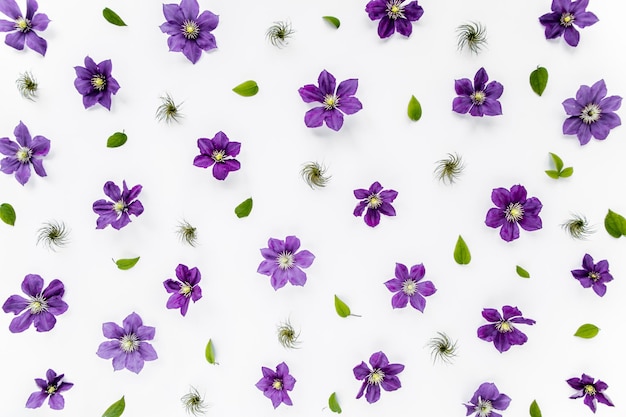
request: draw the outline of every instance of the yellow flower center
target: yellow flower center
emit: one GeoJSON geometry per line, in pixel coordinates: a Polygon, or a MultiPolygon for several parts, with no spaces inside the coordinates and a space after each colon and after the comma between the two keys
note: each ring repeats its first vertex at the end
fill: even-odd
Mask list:
{"type": "Polygon", "coordinates": [[[57,389],[56,385],[50,384],[49,384],[45,390],[47,394],[51,395],[55,393],[57,389]]]}
{"type": "Polygon", "coordinates": [[[24,33],[30,31],[32,28],[31,23],[29,20],[22,17],[19,17],[15,22],[15,28],[19,31],[24,33]]]}
{"type": "Polygon", "coordinates": [[[585,394],[590,395],[595,395],[597,391],[596,390],[595,386],[590,384],[588,384],[584,386],[583,391],[584,389],[585,394]]]}
{"type": "Polygon", "coordinates": [[[589,278],[594,281],[596,281],[602,276],[597,272],[593,271],[588,274],[588,276],[589,278]]]}
{"type": "Polygon", "coordinates": [[[323,103],[325,110],[331,110],[336,108],[338,104],[340,98],[333,94],[327,94],[324,99],[323,103]]]}
{"type": "Polygon", "coordinates": [[[182,25],[181,30],[183,34],[184,37],[189,40],[193,40],[197,39],[200,31],[200,29],[198,25],[195,21],[191,20],[185,20],[182,25]]]}
{"type": "Polygon", "coordinates": [[[277,262],[280,268],[284,270],[285,269],[292,268],[294,264],[294,257],[292,253],[290,252],[285,251],[280,253],[277,259],[277,262]]]}
{"type": "Polygon", "coordinates": [[[387,16],[391,19],[395,20],[399,18],[405,19],[404,11],[404,7],[400,4],[405,0],[391,0],[387,2],[387,16]]]}
{"type": "Polygon", "coordinates": [[[102,91],[105,89],[106,85],[106,78],[104,75],[99,74],[95,75],[91,78],[91,84],[94,89],[98,91],[102,91]]]}
{"type": "Polygon", "coordinates": [[[415,294],[417,289],[416,284],[416,282],[412,279],[408,279],[403,282],[402,286],[402,290],[406,295],[411,296],[415,294]]]}
{"type": "Polygon", "coordinates": [[[224,162],[225,152],[225,150],[214,150],[211,156],[214,161],[218,163],[223,162],[224,162]]]}
{"type": "Polygon", "coordinates": [[[482,105],[487,97],[483,91],[478,91],[473,93],[470,97],[474,105],[482,105]]]}
{"type": "Polygon", "coordinates": [[[140,341],[139,341],[137,336],[133,333],[126,335],[124,335],[120,340],[120,349],[126,353],[129,353],[134,351],[138,349],[140,341]]]}
{"type": "Polygon", "coordinates": [[[503,333],[511,332],[513,330],[513,326],[509,322],[505,320],[501,320],[500,322],[496,323],[495,327],[498,332],[503,333]]]}
{"type": "Polygon", "coordinates": [[[16,156],[16,157],[20,163],[25,163],[29,162],[32,156],[32,150],[28,148],[24,147],[22,147],[17,151],[16,156]]]}
{"type": "Polygon", "coordinates": [[[374,369],[368,376],[368,383],[373,385],[380,384],[384,379],[385,375],[383,371],[379,369],[374,369]]]}
{"type": "Polygon", "coordinates": [[[493,407],[491,402],[492,401],[479,399],[478,405],[475,407],[475,411],[477,411],[479,417],[486,417],[490,415],[493,409],[493,407]]]}
{"type": "Polygon", "coordinates": [[[378,194],[373,194],[368,197],[367,202],[368,208],[375,209],[377,209],[382,205],[383,201],[378,194]]]}
{"type": "Polygon", "coordinates": [[[124,201],[123,200],[117,201],[119,202],[114,203],[113,209],[118,213],[120,213],[126,210],[126,205],[124,201]]]}
{"type": "Polygon", "coordinates": [[[510,222],[517,222],[523,218],[524,212],[523,206],[518,202],[510,203],[504,212],[505,219],[510,222]]]}
{"type": "Polygon", "coordinates": [[[48,307],[47,301],[46,300],[43,296],[43,294],[39,294],[39,295],[35,297],[31,297],[31,299],[28,305],[31,314],[38,314],[44,311],[47,311],[48,307]]]}
{"type": "Polygon", "coordinates": [[[569,13],[563,13],[560,19],[560,24],[563,26],[568,27],[572,25],[575,19],[575,17],[573,14],[569,13]]]}
{"type": "Polygon", "coordinates": [[[192,291],[192,286],[188,283],[186,282],[181,284],[179,292],[182,295],[186,297],[188,297],[190,296],[192,291]]]}
{"type": "Polygon", "coordinates": [[[585,124],[591,124],[597,121],[601,116],[601,109],[597,104],[593,103],[588,103],[583,109],[579,117],[585,124]]]}
{"type": "Polygon", "coordinates": [[[283,386],[283,384],[282,380],[278,379],[274,379],[273,384],[272,382],[272,387],[276,390],[282,390],[283,386]]]}

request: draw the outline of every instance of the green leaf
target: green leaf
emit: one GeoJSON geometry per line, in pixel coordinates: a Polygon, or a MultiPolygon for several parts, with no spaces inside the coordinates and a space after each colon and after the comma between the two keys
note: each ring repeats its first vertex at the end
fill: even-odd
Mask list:
{"type": "Polygon", "coordinates": [[[421,118],[422,114],[422,110],[421,105],[417,99],[412,94],[412,96],[409,102],[407,112],[409,118],[413,121],[417,121],[421,118]]]}
{"type": "Polygon", "coordinates": [[[128,270],[135,266],[139,260],[141,258],[139,257],[135,257],[137,258],[124,259],[120,259],[116,261],[115,262],[117,266],[120,270],[128,270]]]}
{"type": "Polygon", "coordinates": [[[533,417],[542,417],[542,415],[539,407],[535,399],[533,401],[530,406],[530,416],[533,417]]]}
{"type": "Polygon", "coordinates": [[[109,406],[102,416],[103,417],[117,417],[121,416],[125,408],[125,402],[124,395],[121,399],[109,406]]]}
{"type": "Polygon", "coordinates": [[[231,89],[236,93],[244,97],[248,97],[256,95],[259,90],[259,88],[256,82],[252,80],[248,80],[231,89]]]}
{"type": "Polygon", "coordinates": [[[4,203],[0,205],[0,219],[5,223],[9,225],[14,226],[16,218],[16,214],[13,208],[10,204],[6,203],[4,203]]]}
{"type": "Polygon", "coordinates": [[[539,67],[530,73],[530,84],[533,91],[540,96],[542,95],[547,85],[548,79],[548,72],[546,68],[537,66],[539,67]]]}
{"type": "Polygon", "coordinates": [[[468,247],[463,238],[459,235],[454,251],[454,259],[458,264],[463,265],[469,264],[471,260],[471,255],[468,247]]]}
{"type": "Polygon", "coordinates": [[[342,410],[336,398],[336,394],[334,391],[329,398],[328,401],[329,406],[330,410],[336,413],[341,414],[342,410]]]}
{"type": "Polygon", "coordinates": [[[626,219],[619,214],[614,212],[609,209],[604,221],[605,228],[610,235],[615,238],[618,238],[626,234],[626,219]]]}
{"type": "Polygon", "coordinates": [[[334,297],[334,302],[336,311],[339,316],[344,318],[349,316],[351,313],[351,311],[348,305],[343,302],[336,294],[334,297]]]}
{"type": "Polygon", "coordinates": [[[127,136],[125,133],[121,132],[116,132],[108,138],[107,143],[107,147],[112,148],[120,147],[121,146],[125,144],[127,140],[127,136]]]}
{"type": "Polygon", "coordinates": [[[253,201],[252,198],[248,198],[237,206],[234,211],[238,218],[240,218],[247,217],[250,213],[252,209],[253,205],[253,201]]]}
{"type": "Polygon", "coordinates": [[[563,168],[563,162],[561,158],[557,155],[551,152],[549,153],[553,160],[556,168],[556,171],[561,172],[561,171],[563,168]]]}
{"type": "Polygon", "coordinates": [[[574,335],[575,336],[582,338],[589,339],[595,337],[598,333],[600,329],[596,326],[592,324],[582,324],[577,330],[574,335]]]}
{"type": "Polygon", "coordinates": [[[558,172],[554,170],[546,170],[545,172],[549,177],[554,179],[558,179],[560,176],[559,172],[558,172]]]}
{"type": "Polygon", "coordinates": [[[516,271],[519,276],[523,278],[530,278],[530,274],[525,269],[518,265],[516,267],[516,271]]]}
{"type": "Polygon", "coordinates": [[[215,352],[213,343],[211,339],[209,339],[205,349],[205,355],[207,362],[214,365],[218,364],[215,359],[215,352]]]}
{"type": "Polygon", "coordinates": [[[339,28],[340,26],[340,20],[337,18],[333,16],[323,16],[322,18],[326,21],[332,24],[335,28],[339,28]]]}
{"type": "Polygon", "coordinates": [[[573,174],[574,170],[573,167],[568,167],[564,169],[559,173],[559,175],[560,177],[565,178],[569,177],[573,174]]]}
{"type": "Polygon", "coordinates": [[[102,12],[103,16],[108,22],[118,26],[127,26],[127,24],[121,19],[119,15],[110,9],[108,8],[104,8],[102,12]]]}

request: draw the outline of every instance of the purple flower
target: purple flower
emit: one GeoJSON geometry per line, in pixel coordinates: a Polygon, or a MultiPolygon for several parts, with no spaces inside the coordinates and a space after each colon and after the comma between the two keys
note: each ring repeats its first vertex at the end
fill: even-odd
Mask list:
{"type": "Polygon", "coordinates": [[[545,35],[546,39],[553,39],[564,35],[565,41],[571,46],[575,47],[579,44],[580,35],[573,25],[583,28],[595,24],[599,19],[592,13],[585,10],[590,0],[579,0],[575,1],[567,0],[553,0],[551,6],[552,12],[542,15],[539,19],[540,23],[545,27],[545,35]]]}
{"type": "Polygon", "coordinates": [[[481,67],[474,76],[474,84],[467,78],[455,80],[455,92],[460,95],[453,100],[453,111],[462,114],[469,113],[473,116],[477,116],[481,117],[485,115],[489,116],[502,115],[502,109],[499,100],[503,92],[503,85],[496,81],[493,81],[487,84],[488,79],[488,75],[485,69],[481,67]]]}
{"type": "Polygon", "coordinates": [[[318,102],[324,104],[320,107],[314,108],[306,112],[304,120],[307,127],[311,128],[321,126],[325,122],[328,127],[333,130],[339,131],[343,124],[343,113],[350,115],[355,113],[362,109],[362,104],[354,95],[358,87],[358,79],[348,79],[341,82],[336,89],[336,80],[334,76],[325,70],[323,70],[318,77],[319,88],[312,84],[305,85],[298,90],[299,93],[304,102],[308,103],[313,102],[318,102]]]}
{"type": "Polygon", "coordinates": [[[289,367],[283,362],[282,362],[276,366],[276,371],[266,367],[262,367],[262,371],[263,377],[257,382],[255,386],[264,393],[265,396],[271,399],[274,408],[276,408],[282,403],[291,406],[292,402],[287,391],[293,390],[296,380],[293,376],[289,374],[289,367]]]}
{"type": "Polygon", "coordinates": [[[113,201],[107,201],[103,199],[93,202],[93,211],[99,215],[97,222],[97,229],[102,229],[109,225],[118,230],[130,223],[130,214],[137,216],[143,214],[144,208],[142,204],[137,198],[142,189],[142,185],[135,185],[129,190],[124,179],[123,184],[123,192],[119,188],[113,181],[107,181],[103,188],[105,194],[113,201]]]}
{"type": "Polygon", "coordinates": [[[523,345],[528,339],[526,335],[516,328],[513,324],[525,324],[532,325],[536,323],[535,320],[524,318],[520,310],[516,307],[506,305],[502,307],[503,317],[497,309],[489,308],[483,309],[482,315],[490,324],[484,325],[478,328],[477,332],[477,336],[481,339],[488,342],[493,342],[496,349],[501,353],[509,350],[512,345],[523,345]]]}
{"type": "Polygon", "coordinates": [[[613,280],[613,276],[609,272],[609,265],[607,260],[602,260],[595,264],[591,255],[585,253],[582,263],[583,269],[571,270],[572,275],[578,280],[584,288],[592,287],[595,293],[601,297],[605,295],[607,289],[605,284],[613,280]]]}
{"type": "Polygon", "coordinates": [[[30,408],[32,409],[41,407],[46,399],[48,397],[48,403],[51,409],[60,410],[64,408],[65,403],[64,398],[61,394],[62,392],[67,391],[73,387],[73,383],[62,381],[64,374],[57,375],[52,369],[48,369],[46,373],[46,380],[38,378],[35,378],[35,382],[40,389],[40,391],[34,392],[30,395],[26,403],[26,408],[30,408]]]}
{"type": "Polygon", "coordinates": [[[602,392],[609,387],[606,383],[600,380],[594,382],[594,378],[583,373],[580,378],[571,378],[566,381],[570,386],[579,391],[568,398],[574,399],[579,398],[584,396],[584,404],[588,406],[595,414],[596,410],[596,401],[609,406],[614,406],[610,399],[602,392]]]}
{"type": "Polygon", "coordinates": [[[261,253],[264,259],[258,267],[257,272],[261,274],[271,276],[271,285],[276,290],[285,286],[287,282],[297,286],[302,286],[306,283],[307,277],[305,273],[301,268],[308,268],[316,257],[310,251],[304,250],[297,252],[300,246],[300,240],[295,236],[287,236],[284,241],[279,239],[271,238],[268,241],[268,248],[261,249],[261,253]]]}
{"type": "Polygon", "coordinates": [[[506,410],[511,402],[511,398],[504,394],[501,394],[495,384],[486,382],[481,384],[468,404],[464,404],[467,409],[466,417],[475,412],[475,417],[501,417],[501,414],[492,410],[506,410]]]}
{"type": "Polygon", "coordinates": [[[356,189],[352,192],[357,199],[361,200],[355,208],[353,212],[354,216],[360,217],[365,209],[367,209],[364,219],[365,223],[370,227],[374,227],[378,225],[380,221],[380,213],[389,216],[396,216],[395,208],[391,204],[397,196],[398,192],[394,190],[384,190],[380,183],[376,181],[367,189],[356,189]]]}
{"type": "Polygon", "coordinates": [[[102,324],[103,335],[108,338],[113,340],[104,342],[100,344],[96,354],[103,359],[113,359],[112,364],[115,371],[125,368],[135,373],[139,373],[142,369],[144,365],[144,361],[151,361],[157,359],[157,354],[152,345],[146,342],[153,339],[155,334],[155,328],[150,326],[144,326],[141,317],[137,314],[133,312],[123,320],[123,328],[112,322],[107,322],[102,324]]]}
{"type": "Polygon", "coordinates": [[[400,364],[390,364],[386,355],[381,350],[371,355],[369,362],[372,368],[371,370],[364,361],[353,369],[354,376],[358,380],[364,380],[356,397],[358,399],[362,397],[364,392],[368,403],[372,403],[377,402],[380,398],[381,391],[380,390],[381,386],[385,391],[394,391],[400,388],[401,384],[397,375],[404,370],[404,365],[400,364]]]}
{"type": "Polygon", "coordinates": [[[198,138],[197,145],[200,150],[200,154],[194,158],[193,165],[198,167],[205,168],[213,166],[212,172],[214,177],[219,180],[224,180],[230,172],[240,170],[240,162],[233,158],[238,155],[240,151],[241,143],[229,141],[228,137],[220,130],[212,139],[204,138],[198,138]]]}
{"type": "Polygon", "coordinates": [[[165,288],[167,292],[172,294],[168,300],[166,306],[169,309],[175,309],[180,308],[180,312],[182,316],[186,315],[189,305],[189,300],[192,299],[194,303],[202,297],[202,293],[201,289],[198,285],[201,279],[201,274],[197,267],[190,269],[185,265],[179,264],[176,269],[176,276],[178,280],[168,279],[163,282],[165,288]]]}
{"type": "Polygon", "coordinates": [[[86,109],[98,103],[109,110],[111,106],[111,95],[116,94],[120,87],[118,83],[111,75],[112,67],[111,59],[100,62],[98,65],[88,55],[84,61],[85,67],[78,66],[74,67],[77,77],[74,82],[75,87],[80,94],[83,95],[83,104],[86,109]]]}
{"type": "Polygon", "coordinates": [[[60,280],[56,279],[52,280],[44,290],[44,281],[41,276],[34,274],[27,274],[21,285],[22,291],[28,296],[28,300],[18,295],[12,295],[4,303],[2,308],[5,313],[22,314],[12,320],[9,326],[9,330],[13,333],[19,333],[24,331],[34,323],[34,326],[38,332],[45,332],[50,330],[56,325],[56,320],[55,316],[63,314],[68,309],[68,305],[62,299],[64,292],[64,285],[60,280]]]}
{"type": "Polygon", "coordinates": [[[199,16],[199,5],[197,0],[181,0],[180,5],[174,4],[163,4],[163,13],[167,21],[160,26],[161,31],[170,35],[168,39],[169,51],[182,52],[194,65],[199,59],[203,50],[206,51],[217,48],[215,37],[210,32],[218,26],[219,17],[210,11],[204,11],[199,16]]]}
{"type": "Polygon", "coordinates": [[[604,80],[600,80],[590,87],[581,84],[575,98],[569,98],[562,103],[566,113],[570,116],[565,121],[563,125],[563,134],[573,135],[576,134],[581,145],[587,144],[590,140],[592,136],[599,140],[604,140],[612,129],[622,124],[619,116],[613,112],[620,108],[622,100],[621,96],[614,96],[606,97],[607,89],[604,80]]]}
{"type": "Polygon", "coordinates": [[[396,30],[402,35],[407,37],[411,35],[412,31],[412,26],[411,22],[419,20],[422,16],[424,12],[423,8],[419,6],[417,1],[412,1],[405,5],[401,4],[406,0],[371,0],[366,6],[365,10],[372,21],[381,19],[378,26],[378,34],[381,39],[391,36],[396,30]]]}
{"type": "Polygon", "coordinates": [[[20,121],[14,130],[14,134],[16,138],[16,142],[11,141],[8,137],[0,138],[0,153],[8,156],[0,160],[0,171],[9,174],[15,173],[15,177],[20,184],[24,185],[30,178],[32,165],[36,173],[41,177],[48,175],[43,166],[43,157],[48,154],[50,147],[50,140],[42,136],[38,135],[32,138],[26,126],[20,121]]]}
{"type": "Polygon", "coordinates": [[[424,297],[429,296],[435,293],[436,289],[434,285],[431,281],[426,281],[420,282],[423,278],[425,274],[425,269],[422,263],[412,266],[410,272],[405,265],[396,262],[395,273],[395,278],[384,283],[389,290],[396,293],[392,298],[391,302],[393,308],[402,308],[406,307],[408,302],[416,309],[423,312],[425,307],[426,301],[424,297]]]}
{"type": "Polygon", "coordinates": [[[13,19],[10,21],[0,19],[0,32],[13,32],[8,34],[5,39],[6,44],[18,50],[23,50],[25,44],[31,49],[45,56],[47,48],[47,44],[46,40],[37,35],[34,31],[44,31],[47,27],[50,21],[46,14],[36,14],[38,7],[36,0],[27,0],[26,15],[23,16],[15,0],[0,0],[0,12],[13,19]]]}
{"type": "Polygon", "coordinates": [[[508,242],[519,238],[519,226],[528,231],[538,230],[542,228],[542,222],[539,213],[542,208],[542,204],[539,199],[535,197],[527,198],[527,190],[521,185],[513,185],[510,190],[503,188],[492,189],[491,200],[498,207],[489,209],[486,216],[485,224],[490,227],[495,228],[501,227],[500,231],[500,235],[502,239],[508,242]]]}

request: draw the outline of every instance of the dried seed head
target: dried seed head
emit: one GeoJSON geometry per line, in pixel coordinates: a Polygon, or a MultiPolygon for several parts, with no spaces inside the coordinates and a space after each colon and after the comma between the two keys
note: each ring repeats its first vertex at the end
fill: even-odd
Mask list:
{"type": "Polygon", "coordinates": [[[487,43],[486,34],[486,27],[480,23],[475,22],[471,22],[459,26],[457,29],[458,50],[462,50],[467,47],[472,53],[478,54],[487,43]]]}
{"type": "Polygon", "coordinates": [[[586,218],[582,215],[574,214],[571,218],[564,222],[561,226],[572,238],[577,239],[584,240],[588,238],[590,234],[594,233],[595,231],[589,224],[586,218]]]}
{"type": "Polygon", "coordinates": [[[434,171],[437,178],[441,181],[445,183],[451,184],[455,182],[459,177],[462,173],[465,167],[463,162],[462,157],[457,154],[451,154],[449,153],[447,158],[437,161],[437,165],[435,171],[434,171]]]}
{"type": "Polygon", "coordinates": [[[190,391],[181,398],[181,400],[188,414],[191,414],[195,416],[202,415],[207,412],[208,406],[200,395],[197,389],[193,387],[190,387],[190,391]]]}
{"type": "Polygon", "coordinates": [[[281,48],[287,45],[289,39],[295,32],[292,28],[291,23],[287,21],[277,21],[270,26],[266,32],[266,37],[271,44],[276,47],[281,48]]]}
{"type": "Polygon", "coordinates": [[[431,355],[433,358],[433,362],[436,362],[438,359],[446,363],[452,363],[452,359],[457,356],[456,352],[457,348],[457,342],[452,342],[450,338],[446,334],[441,332],[437,332],[438,336],[433,338],[429,341],[427,346],[431,349],[431,355]]]}
{"type": "Polygon", "coordinates": [[[331,177],[326,175],[326,167],[316,162],[308,162],[303,165],[301,170],[301,174],[306,183],[312,188],[318,187],[321,188],[326,186],[329,181],[331,177]]]}
{"type": "Polygon", "coordinates": [[[182,220],[177,227],[177,233],[181,241],[193,247],[197,244],[197,229],[185,220],[182,220]]]}
{"type": "Polygon", "coordinates": [[[17,87],[22,97],[34,101],[37,95],[38,84],[32,73],[28,72],[23,72],[16,81],[17,87]]]}
{"type": "Polygon", "coordinates": [[[297,348],[300,343],[298,340],[300,333],[296,331],[288,319],[286,322],[280,324],[277,329],[277,334],[279,343],[284,347],[290,349],[297,348]]]}
{"type": "Polygon", "coordinates": [[[158,121],[164,121],[169,124],[174,121],[176,122],[180,122],[179,119],[183,117],[179,112],[179,108],[182,103],[176,104],[171,96],[167,92],[165,96],[159,97],[162,103],[157,109],[156,113],[156,117],[158,121]]]}
{"type": "Polygon", "coordinates": [[[54,220],[53,221],[47,222],[39,229],[38,228],[37,244],[41,244],[54,251],[59,247],[63,247],[69,242],[68,237],[69,231],[64,222],[58,222],[54,220]]]}

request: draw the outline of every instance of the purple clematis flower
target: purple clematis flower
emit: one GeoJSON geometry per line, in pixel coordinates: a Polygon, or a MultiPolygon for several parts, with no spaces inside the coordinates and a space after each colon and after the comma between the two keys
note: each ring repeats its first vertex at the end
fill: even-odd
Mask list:
{"type": "Polygon", "coordinates": [[[103,188],[105,194],[113,201],[107,201],[103,199],[93,202],[93,211],[99,215],[97,222],[97,229],[102,229],[109,225],[118,230],[130,223],[130,215],[140,216],[143,212],[144,208],[142,204],[137,198],[142,189],[141,185],[134,186],[129,190],[124,179],[123,184],[123,192],[119,188],[113,181],[107,181],[103,188]]]}
{"type": "Polygon", "coordinates": [[[213,13],[207,10],[199,14],[199,5],[197,0],[181,0],[180,5],[174,4],[163,4],[163,13],[167,21],[160,26],[161,31],[170,35],[168,39],[168,44],[170,51],[181,52],[194,64],[198,61],[201,56],[203,50],[208,51],[217,48],[215,37],[210,32],[218,26],[219,21],[219,17],[213,13]]]}
{"type": "Polygon", "coordinates": [[[151,344],[146,342],[153,339],[155,335],[155,328],[150,326],[144,326],[141,317],[137,314],[133,312],[123,320],[123,328],[112,322],[103,323],[102,328],[104,336],[112,340],[101,343],[96,353],[100,358],[107,359],[113,359],[112,364],[115,371],[120,370],[125,368],[135,373],[139,373],[142,369],[145,361],[157,360],[157,354],[151,344]]]}
{"type": "Polygon", "coordinates": [[[426,281],[420,282],[425,275],[425,269],[422,263],[411,267],[410,272],[406,266],[400,263],[396,263],[395,272],[395,278],[384,283],[389,290],[396,293],[392,298],[391,302],[393,308],[405,308],[410,300],[411,307],[413,307],[423,313],[426,302],[424,297],[429,296],[435,293],[436,289],[434,285],[431,281],[426,281]]]}
{"type": "Polygon", "coordinates": [[[262,367],[262,372],[263,376],[255,385],[259,390],[263,391],[264,395],[271,399],[273,407],[276,408],[282,403],[290,406],[292,405],[292,401],[287,392],[293,390],[296,380],[293,376],[289,374],[289,369],[285,362],[282,362],[276,366],[276,371],[266,367],[262,367]]]}
{"type": "Polygon", "coordinates": [[[542,222],[539,213],[542,208],[542,204],[539,199],[535,197],[527,198],[527,190],[521,185],[513,185],[510,190],[503,188],[492,189],[491,200],[498,207],[489,209],[486,216],[485,224],[490,227],[495,228],[501,227],[500,231],[500,235],[502,239],[508,242],[519,238],[519,226],[528,231],[538,230],[542,228],[542,222]]]}
{"type": "Polygon", "coordinates": [[[606,383],[600,380],[594,382],[594,378],[583,373],[580,378],[571,378],[565,381],[578,392],[568,398],[576,399],[584,396],[584,404],[588,406],[595,414],[596,411],[596,402],[602,403],[608,406],[614,406],[610,399],[603,393],[608,387],[606,383]]]}
{"type": "Polygon", "coordinates": [[[539,19],[540,23],[545,27],[545,35],[546,39],[553,39],[563,35],[566,42],[571,46],[576,47],[579,42],[580,36],[579,32],[575,29],[574,25],[583,28],[594,24],[599,21],[595,14],[586,11],[586,7],[588,6],[589,0],[578,0],[574,1],[568,0],[553,0],[551,6],[552,12],[542,15],[539,19]]]}
{"type": "Polygon", "coordinates": [[[300,246],[300,240],[295,236],[287,236],[284,241],[279,239],[271,238],[268,241],[268,248],[261,249],[261,253],[264,259],[258,267],[257,272],[266,275],[271,276],[271,285],[276,290],[285,286],[287,282],[297,286],[303,286],[306,282],[307,278],[306,273],[300,268],[308,268],[316,257],[310,251],[304,250],[297,252],[300,246]]]}
{"type": "Polygon", "coordinates": [[[13,333],[19,333],[24,331],[34,323],[34,326],[38,332],[45,332],[50,330],[56,325],[56,320],[55,316],[61,315],[67,311],[68,305],[62,299],[64,292],[64,285],[60,280],[56,279],[52,280],[44,290],[44,281],[41,276],[34,274],[27,274],[21,285],[22,291],[28,296],[28,300],[18,295],[12,295],[4,303],[2,308],[5,313],[22,314],[12,320],[9,326],[9,330],[13,333]]]}
{"type": "Polygon", "coordinates": [[[219,180],[224,180],[230,172],[239,170],[241,166],[239,161],[234,159],[240,152],[241,143],[237,142],[231,142],[227,136],[220,130],[212,139],[204,138],[197,139],[197,145],[200,150],[200,154],[194,158],[193,165],[198,167],[205,168],[213,166],[212,172],[214,177],[219,180]]]}
{"type": "Polygon", "coordinates": [[[328,127],[333,130],[339,131],[343,124],[343,113],[350,115],[355,113],[362,109],[362,104],[354,95],[358,87],[358,79],[348,79],[341,82],[336,89],[336,80],[334,76],[323,69],[318,78],[319,87],[312,84],[305,85],[298,90],[301,97],[305,103],[318,102],[324,105],[312,109],[306,112],[304,120],[307,127],[311,128],[321,126],[325,122],[328,127]]]}
{"type": "Polygon", "coordinates": [[[48,397],[48,404],[51,409],[58,410],[63,409],[65,404],[64,399],[61,393],[72,388],[74,384],[69,382],[63,381],[64,374],[57,375],[52,369],[48,369],[46,373],[46,380],[38,378],[35,379],[35,382],[40,389],[40,391],[34,392],[30,395],[26,403],[26,408],[30,408],[32,409],[41,407],[46,399],[48,397]]]}
{"type": "Polygon", "coordinates": [[[15,0],[0,0],[0,12],[11,18],[11,21],[0,19],[0,32],[13,32],[6,35],[5,41],[6,44],[18,50],[23,50],[25,44],[31,49],[45,56],[47,48],[47,44],[46,40],[37,35],[35,31],[44,31],[47,27],[50,21],[46,14],[38,13],[37,15],[38,3],[34,0],[27,0],[26,15],[22,14],[15,0]]]}
{"type": "Polygon", "coordinates": [[[394,190],[384,190],[380,183],[376,181],[367,189],[355,189],[353,192],[355,197],[361,200],[355,208],[353,212],[354,216],[360,217],[365,209],[367,209],[364,219],[365,223],[370,227],[374,227],[378,225],[380,221],[380,213],[389,216],[396,216],[395,208],[391,204],[397,196],[398,192],[394,190]]]}
{"type": "Polygon", "coordinates": [[[483,340],[489,342],[493,342],[496,349],[501,353],[509,350],[512,345],[523,345],[528,339],[526,335],[516,328],[512,323],[532,325],[537,321],[522,317],[521,311],[516,307],[506,305],[502,307],[503,315],[500,314],[498,310],[491,308],[484,308],[481,315],[491,324],[484,325],[478,328],[477,333],[478,337],[483,340]]]}
{"type": "Polygon", "coordinates": [[[501,417],[501,414],[492,410],[506,410],[511,402],[511,398],[504,394],[500,393],[495,384],[485,382],[479,386],[468,404],[464,404],[467,409],[466,417],[475,412],[475,417],[501,417]]]}
{"type": "Polygon", "coordinates": [[[453,111],[462,114],[469,113],[473,116],[481,117],[485,115],[490,116],[502,115],[502,109],[499,100],[503,92],[503,85],[496,81],[488,82],[488,75],[485,69],[481,67],[475,75],[473,86],[471,80],[466,78],[455,80],[455,91],[460,96],[453,99],[453,111]]]}
{"type": "Polygon", "coordinates": [[[621,125],[621,118],[613,112],[617,110],[621,107],[622,97],[618,96],[614,96],[606,97],[607,89],[604,80],[600,80],[590,87],[581,84],[575,98],[570,98],[561,103],[569,117],[565,121],[563,125],[563,134],[572,135],[576,134],[581,146],[587,144],[590,140],[592,136],[599,140],[606,139],[611,129],[621,125]]]}
{"type": "Polygon", "coordinates": [[[29,180],[31,173],[31,165],[40,177],[45,177],[47,174],[43,166],[43,158],[48,154],[50,147],[50,140],[42,136],[38,135],[32,138],[27,127],[20,121],[14,130],[14,134],[16,138],[16,142],[11,141],[8,137],[0,138],[0,153],[8,156],[0,160],[0,171],[9,174],[15,173],[15,177],[19,183],[23,185],[29,180]]]}
{"type": "Polygon", "coordinates": [[[356,397],[358,399],[362,397],[364,392],[368,403],[376,403],[380,398],[381,392],[380,387],[387,391],[395,391],[401,387],[401,383],[397,375],[404,370],[404,365],[400,364],[390,364],[386,355],[381,350],[371,355],[369,362],[372,368],[371,370],[364,361],[363,361],[352,370],[357,380],[364,380],[356,397]]]}
{"type": "Polygon", "coordinates": [[[74,82],[75,87],[80,94],[83,95],[83,104],[86,109],[98,103],[109,110],[111,107],[111,95],[116,94],[120,87],[117,81],[111,76],[112,64],[111,60],[105,60],[97,64],[88,55],[84,60],[85,67],[78,66],[74,67],[77,77],[74,82]]]}
{"type": "Polygon", "coordinates": [[[583,269],[571,270],[572,275],[578,280],[584,288],[592,287],[595,293],[601,297],[605,295],[607,289],[605,284],[613,280],[613,276],[609,273],[609,264],[607,260],[602,260],[595,264],[591,255],[585,253],[582,263],[583,269]]]}
{"type": "Polygon", "coordinates": [[[407,37],[411,35],[412,31],[412,22],[420,19],[424,12],[423,8],[419,6],[417,1],[412,1],[403,6],[404,0],[372,0],[367,3],[365,10],[371,20],[380,20],[378,27],[378,34],[381,39],[390,37],[396,30],[402,35],[407,37]]]}
{"type": "Polygon", "coordinates": [[[180,312],[182,316],[186,315],[189,306],[190,298],[194,303],[202,297],[202,292],[199,283],[201,279],[201,274],[197,267],[189,268],[185,265],[179,264],[176,269],[176,276],[178,280],[168,279],[163,282],[165,288],[167,292],[172,294],[168,300],[166,306],[169,309],[175,309],[180,308],[180,312]]]}

